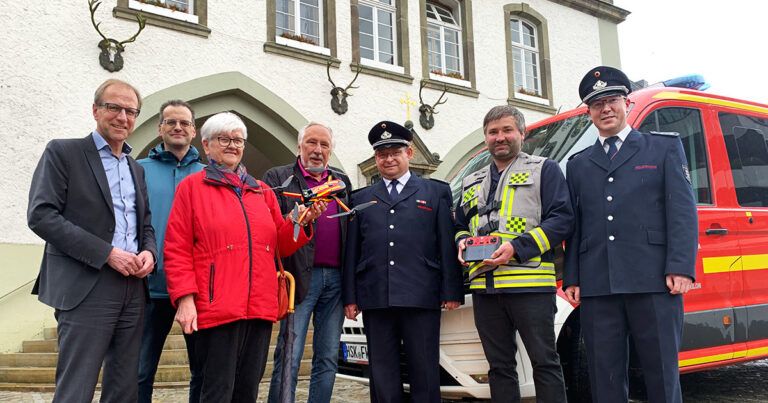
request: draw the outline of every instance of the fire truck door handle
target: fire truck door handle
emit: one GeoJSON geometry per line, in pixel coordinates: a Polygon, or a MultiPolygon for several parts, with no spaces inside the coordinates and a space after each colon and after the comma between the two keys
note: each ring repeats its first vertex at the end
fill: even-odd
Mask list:
{"type": "Polygon", "coordinates": [[[726,228],[709,228],[705,230],[705,234],[708,235],[724,235],[728,234],[728,229],[726,228]]]}

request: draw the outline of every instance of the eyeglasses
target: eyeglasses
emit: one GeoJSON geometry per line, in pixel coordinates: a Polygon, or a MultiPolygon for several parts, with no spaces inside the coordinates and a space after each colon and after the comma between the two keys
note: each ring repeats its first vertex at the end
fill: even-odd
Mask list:
{"type": "Polygon", "coordinates": [[[125,107],[112,103],[104,102],[96,106],[104,108],[109,112],[114,114],[118,114],[122,111],[125,111],[126,116],[129,118],[137,118],[140,112],[140,109],[131,108],[125,107]]]}
{"type": "Polygon", "coordinates": [[[235,137],[237,138],[232,138],[224,136],[219,136],[221,137],[217,137],[218,143],[223,147],[229,147],[231,143],[235,148],[242,148],[244,147],[245,139],[243,138],[235,137]]]}
{"type": "Polygon", "coordinates": [[[187,128],[194,127],[194,122],[189,121],[187,120],[165,119],[162,123],[170,127],[175,127],[178,123],[182,128],[186,129],[187,128]]]}
{"type": "Polygon", "coordinates": [[[384,160],[388,159],[389,157],[396,158],[400,157],[403,153],[404,149],[403,148],[399,148],[393,151],[379,151],[375,152],[375,156],[377,159],[384,160]]]}
{"type": "Polygon", "coordinates": [[[614,107],[618,105],[622,101],[626,98],[619,96],[613,96],[615,97],[604,98],[593,102],[589,104],[588,109],[595,111],[601,110],[607,105],[610,107],[614,107]]]}

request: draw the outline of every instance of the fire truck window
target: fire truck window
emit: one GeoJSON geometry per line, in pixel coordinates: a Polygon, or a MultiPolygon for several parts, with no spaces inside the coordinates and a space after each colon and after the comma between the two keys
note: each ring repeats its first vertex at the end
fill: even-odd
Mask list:
{"type": "Polygon", "coordinates": [[[700,110],[692,108],[670,107],[656,110],[646,117],[637,129],[642,132],[656,131],[663,132],[674,132],[679,133],[688,162],[694,194],[698,204],[711,204],[712,200],[708,161],[706,152],[704,135],[700,110]]]}
{"type": "MultiPolygon", "coordinates": [[[[537,155],[552,159],[558,162],[564,161],[566,156],[584,148],[573,149],[577,142],[582,138],[584,133],[592,126],[591,120],[587,114],[581,114],[545,125],[529,131],[526,135],[522,149],[522,151],[533,155],[537,155]]],[[[588,145],[594,143],[596,137],[591,139],[588,145]]]]}
{"type": "Polygon", "coordinates": [[[764,119],[750,116],[731,113],[720,113],[719,118],[721,127],[724,137],[739,204],[746,207],[768,207],[768,119],[764,119]]]}

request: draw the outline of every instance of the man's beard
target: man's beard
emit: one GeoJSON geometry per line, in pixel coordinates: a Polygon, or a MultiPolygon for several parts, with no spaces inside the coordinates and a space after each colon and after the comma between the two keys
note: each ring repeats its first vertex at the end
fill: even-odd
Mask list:
{"type": "Polygon", "coordinates": [[[506,150],[497,152],[494,144],[494,149],[492,149],[491,154],[495,159],[506,161],[514,159],[520,152],[521,146],[516,144],[510,143],[504,143],[503,145],[508,146],[509,151],[506,150]]]}

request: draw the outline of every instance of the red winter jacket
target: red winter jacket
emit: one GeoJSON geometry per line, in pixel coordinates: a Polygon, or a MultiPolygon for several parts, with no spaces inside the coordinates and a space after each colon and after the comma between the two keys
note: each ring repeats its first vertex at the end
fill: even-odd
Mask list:
{"type": "Polygon", "coordinates": [[[243,319],[260,319],[275,321],[277,314],[277,289],[275,255],[277,244],[281,256],[289,256],[308,241],[309,237],[302,230],[297,242],[293,242],[293,223],[282,216],[275,195],[265,183],[248,177],[240,197],[219,171],[207,166],[203,171],[188,176],[178,186],[167,226],[164,248],[165,268],[170,299],[175,306],[178,299],[193,293],[198,316],[198,328],[204,329],[243,319]]]}

